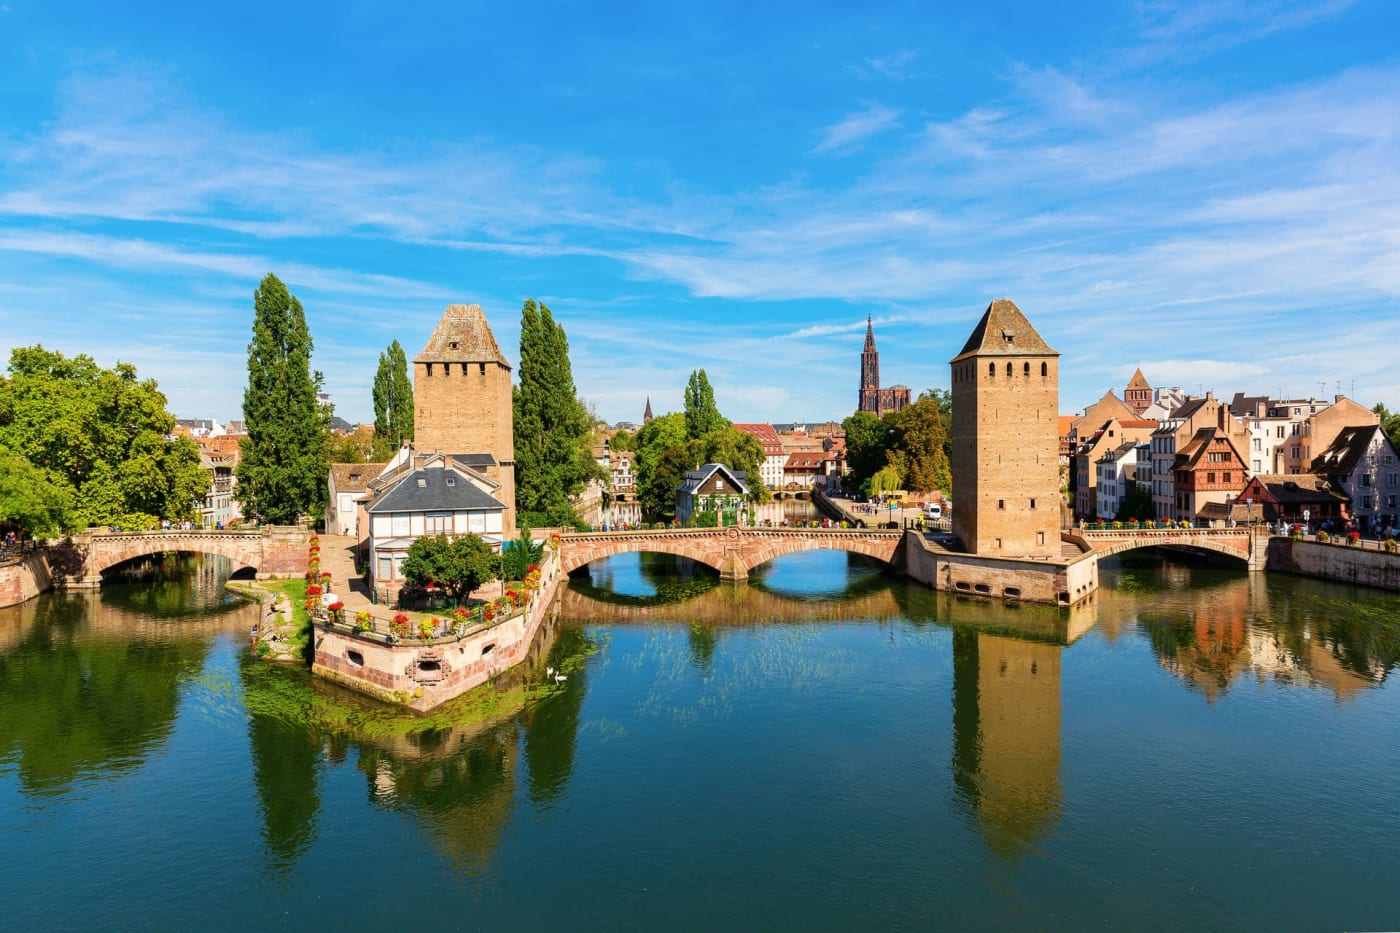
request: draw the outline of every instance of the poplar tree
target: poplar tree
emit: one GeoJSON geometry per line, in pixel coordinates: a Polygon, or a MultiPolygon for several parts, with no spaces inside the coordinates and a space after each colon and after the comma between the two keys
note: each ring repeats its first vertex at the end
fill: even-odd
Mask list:
{"type": "Polygon", "coordinates": [[[249,435],[242,440],[242,458],[237,470],[237,495],[246,513],[268,523],[291,524],[301,515],[319,515],[327,498],[325,441],[329,432],[329,411],[316,401],[323,377],[309,368],[313,345],[301,304],[275,275],[267,274],[254,294],[253,336],[248,348],[248,382],[242,408],[249,435]]]}
{"type": "Polygon", "coordinates": [[[396,338],[380,356],[372,391],[375,416],[375,437],[384,442],[384,446],[396,451],[407,440],[412,438],[414,429],[413,390],[409,377],[406,355],[396,338]]]}
{"type": "Polygon", "coordinates": [[[692,371],[685,393],[684,406],[687,439],[693,440],[698,439],[715,430],[729,427],[731,422],[724,418],[717,408],[713,390],[703,369],[692,371]]]}
{"type": "Polygon", "coordinates": [[[513,390],[516,496],[519,521],[529,521],[538,525],[571,523],[577,519],[569,499],[581,491],[588,480],[602,475],[589,450],[593,421],[586,406],[577,396],[570,363],[567,336],[547,307],[527,298],[522,309],[518,384],[513,390]]]}

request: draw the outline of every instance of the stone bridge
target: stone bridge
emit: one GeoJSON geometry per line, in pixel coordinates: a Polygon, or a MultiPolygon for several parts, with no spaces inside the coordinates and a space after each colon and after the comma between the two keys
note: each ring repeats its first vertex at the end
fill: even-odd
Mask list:
{"type": "Polygon", "coordinates": [[[560,554],[563,572],[568,573],[593,562],[622,553],[651,552],[671,554],[688,558],[715,569],[724,579],[745,580],[751,569],[787,554],[815,550],[841,550],[873,557],[899,569],[904,532],[899,530],[779,528],[756,528],[731,526],[727,528],[676,529],[581,533],[564,533],[560,540],[560,554]]]}
{"type": "Polygon", "coordinates": [[[1247,526],[1233,529],[1199,528],[1160,528],[1105,530],[1076,529],[1063,534],[1062,538],[1093,554],[1095,559],[1136,549],[1155,547],[1174,549],[1195,553],[1219,554],[1243,563],[1250,571],[1265,570],[1269,534],[1266,530],[1251,531],[1247,526]]]}
{"type": "Polygon", "coordinates": [[[187,552],[222,556],[232,561],[236,570],[250,568],[256,571],[258,578],[299,576],[306,571],[309,532],[300,526],[266,526],[251,530],[118,532],[113,533],[91,530],[73,538],[70,565],[53,582],[71,587],[96,586],[101,585],[103,573],[116,565],[135,558],[168,552],[187,552]]]}

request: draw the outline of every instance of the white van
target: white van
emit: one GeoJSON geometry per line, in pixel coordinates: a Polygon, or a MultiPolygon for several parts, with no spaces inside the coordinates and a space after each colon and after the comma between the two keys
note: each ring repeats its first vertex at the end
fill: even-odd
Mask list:
{"type": "Polygon", "coordinates": [[[924,510],[924,517],[930,520],[937,520],[942,518],[942,508],[940,503],[925,503],[924,510]]]}

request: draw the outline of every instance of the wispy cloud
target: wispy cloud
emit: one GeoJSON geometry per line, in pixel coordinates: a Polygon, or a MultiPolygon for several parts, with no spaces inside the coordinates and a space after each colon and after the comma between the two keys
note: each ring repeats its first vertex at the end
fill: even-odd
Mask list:
{"type": "Polygon", "coordinates": [[[812,150],[817,153],[846,154],[868,139],[898,125],[900,111],[872,103],[867,105],[863,110],[850,114],[837,123],[825,128],[821,142],[812,150]]]}

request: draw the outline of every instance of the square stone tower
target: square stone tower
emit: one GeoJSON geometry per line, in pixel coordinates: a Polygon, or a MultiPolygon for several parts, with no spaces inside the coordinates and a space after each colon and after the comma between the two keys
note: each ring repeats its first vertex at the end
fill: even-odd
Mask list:
{"type": "Polygon", "coordinates": [[[951,360],[953,505],[951,530],[967,552],[981,555],[1041,559],[1059,558],[1061,501],[1058,459],[1058,353],[1046,343],[1011,300],[992,301],[960,353],[951,360]]]}
{"type": "Polygon", "coordinates": [[[480,305],[454,305],[447,307],[425,348],[414,358],[415,454],[490,454],[494,462],[491,466],[472,467],[502,485],[496,496],[507,508],[504,519],[506,537],[515,536],[515,498],[511,367],[497,345],[480,305]]]}

